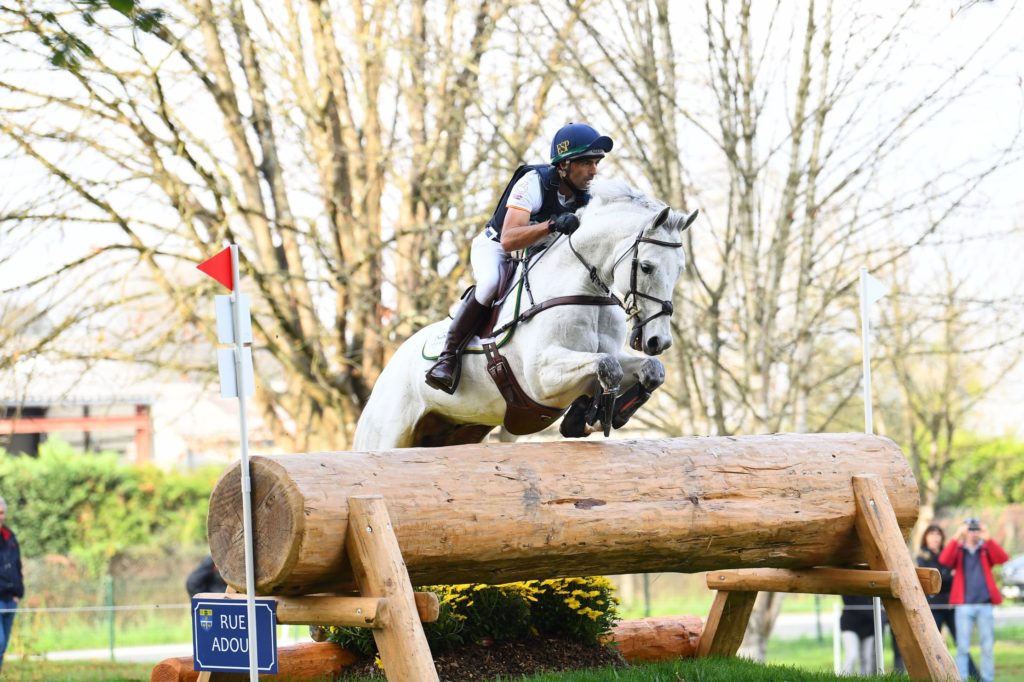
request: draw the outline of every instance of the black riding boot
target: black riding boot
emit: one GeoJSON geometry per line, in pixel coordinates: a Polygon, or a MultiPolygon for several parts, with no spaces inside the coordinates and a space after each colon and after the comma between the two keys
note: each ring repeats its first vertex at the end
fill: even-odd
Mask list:
{"type": "Polygon", "coordinates": [[[436,363],[426,372],[426,383],[433,388],[452,394],[457,388],[461,371],[461,355],[469,340],[474,336],[485,316],[490,310],[490,306],[479,303],[471,291],[452,321],[447,334],[444,347],[436,363]]]}

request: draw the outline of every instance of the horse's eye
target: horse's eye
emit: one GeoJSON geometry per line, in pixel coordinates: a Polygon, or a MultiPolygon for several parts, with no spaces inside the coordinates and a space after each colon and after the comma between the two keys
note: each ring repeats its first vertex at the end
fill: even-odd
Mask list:
{"type": "Polygon", "coordinates": [[[645,262],[641,262],[640,267],[641,271],[645,274],[651,274],[655,268],[653,264],[645,262]]]}

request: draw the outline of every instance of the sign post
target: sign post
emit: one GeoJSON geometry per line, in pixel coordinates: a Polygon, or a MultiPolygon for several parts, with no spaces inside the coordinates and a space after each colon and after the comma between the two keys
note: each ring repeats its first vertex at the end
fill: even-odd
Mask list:
{"type": "MultiPolygon", "coordinates": [[[[888,286],[868,273],[867,267],[860,267],[860,308],[862,323],[863,400],[864,406],[865,433],[873,435],[872,386],[871,382],[870,349],[870,306],[888,293],[888,286]]],[[[881,613],[881,599],[875,596],[872,600],[873,607],[875,660],[876,674],[880,675],[884,674],[883,647],[881,613]]]]}
{"type": "MultiPolygon", "coordinates": [[[[218,339],[221,343],[234,343],[234,349],[217,350],[222,397],[237,397],[239,404],[241,459],[241,480],[246,578],[246,611],[248,667],[251,682],[257,682],[259,672],[258,653],[261,646],[257,634],[257,622],[255,594],[250,469],[248,451],[246,397],[254,394],[254,378],[251,349],[243,344],[253,342],[248,298],[238,292],[239,273],[238,246],[233,244],[198,266],[200,270],[217,280],[231,291],[231,296],[218,296],[216,304],[218,339]],[[224,319],[229,314],[230,320],[224,319]]],[[[194,638],[198,637],[194,622],[194,638]]],[[[197,656],[194,664],[200,665],[197,656]]]]}

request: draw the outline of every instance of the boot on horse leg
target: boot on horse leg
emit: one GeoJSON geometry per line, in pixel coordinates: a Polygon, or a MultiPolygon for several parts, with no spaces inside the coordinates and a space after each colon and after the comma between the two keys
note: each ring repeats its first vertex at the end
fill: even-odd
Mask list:
{"type": "Polygon", "coordinates": [[[466,297],[462,305],[452,321],[446,336],[445,345],[436,362],[426,373],[426,383],[433,388],[452,394],[456,392],[461,372],[461,355],[467,344],[475,334],[490,310],[490,305],[478,303],[472,290],[466,297]]]}

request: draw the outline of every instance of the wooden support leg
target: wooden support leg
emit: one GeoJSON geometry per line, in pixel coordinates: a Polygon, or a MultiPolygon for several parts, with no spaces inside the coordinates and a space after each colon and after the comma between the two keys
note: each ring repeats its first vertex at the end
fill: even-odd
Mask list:
{"type": "Polygon", "coordinates": [[[936,626],[885,489],[878,476],[853,476],[853,486],[857,507],[856,528],[871,569],[891,571],[899,598],[882,598],[888,617],[911,678],[932,680],[943,682],[960,679],[956,666],[936,626]]]}
{"type": "Polygon", "coordinates": [[[704,629],[698,642],[697,656],[734,656],[740,647],[758,592],[735,592],[717,591],[704,629]]]}
{"type": "Polygon", "coordinates": [[[410,579],[382,496],[355,496],[348,499],[349,510],[346,548],[357,583],[363,595],[387,598],[382,620],[383,627],[373,631],[388,682],[438,682],[438,677],[420,620],[410,579]]]}

